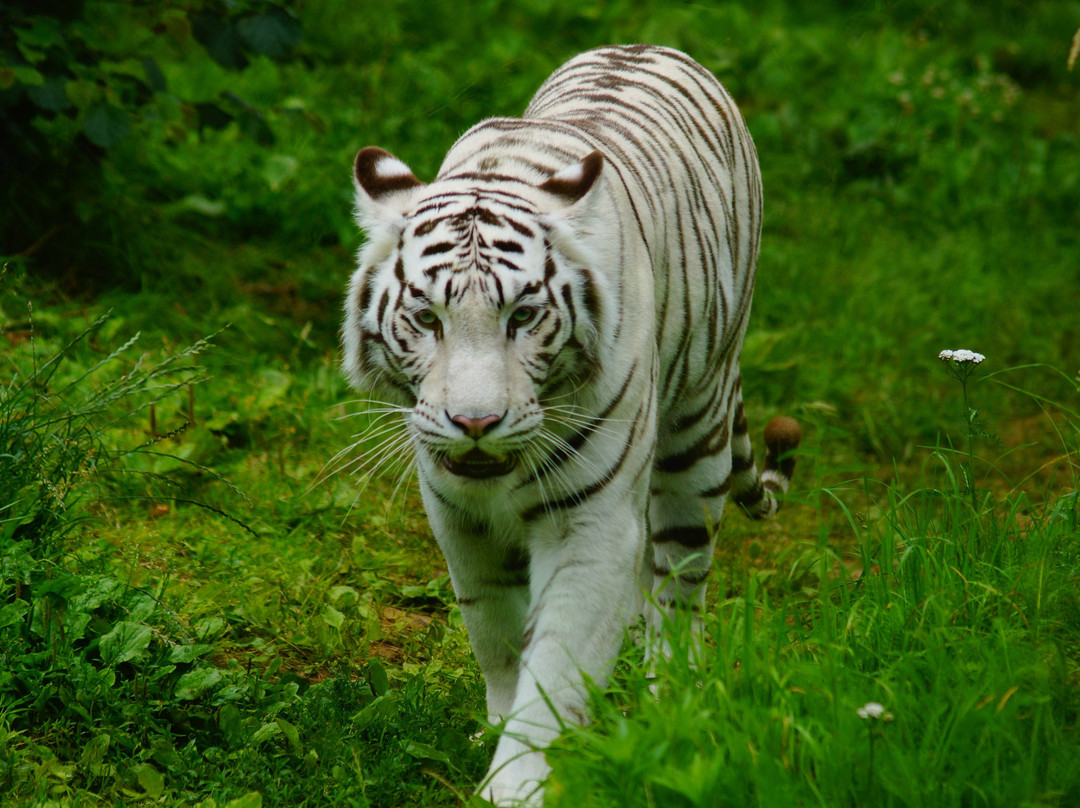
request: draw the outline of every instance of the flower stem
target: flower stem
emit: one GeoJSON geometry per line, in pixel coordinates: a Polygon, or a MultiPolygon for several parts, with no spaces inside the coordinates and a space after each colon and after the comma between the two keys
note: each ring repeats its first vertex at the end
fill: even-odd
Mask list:
{"type": "Polygon", "coordinates": [[[965,421],[968,443],[968,452],[967,475],[973,513],[977,511],[977,502],[974,475],[974,460],[972,412],[969,403],[967,388],[967,377],[965,373],[960,378],[964,405],[965,421]]]}
{"type": "Polygon", "coordinates": [[[875,740],[872,728],[869,733],[869,763],[867,775],[867,791],[868,795],[872,793],[874,781],[873,779],[874,761],[874,742],[875,740]]]}

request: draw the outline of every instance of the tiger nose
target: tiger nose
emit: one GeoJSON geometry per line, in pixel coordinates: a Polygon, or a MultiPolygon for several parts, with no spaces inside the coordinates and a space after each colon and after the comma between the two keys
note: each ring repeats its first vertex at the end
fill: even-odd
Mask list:
{"type": "Polygon", "coordinates": [[[493,414],[477,418],[459,414],[450,416],[450,420],[460,428],[470,437],[477,440],[502,420],[502,416],[493,414]]]}

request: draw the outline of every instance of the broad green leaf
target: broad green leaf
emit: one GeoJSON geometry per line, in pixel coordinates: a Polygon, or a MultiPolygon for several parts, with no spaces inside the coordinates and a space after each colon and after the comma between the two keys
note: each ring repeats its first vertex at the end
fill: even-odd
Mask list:
{"type": "Polygon", "coordinates": [[[177,682],[174,694],[176,698],[183,700],[189,700],[197,698],[217,684],[222,678],[220,671],[215,668],[201,668],[184,674],[177,682]]]}
{"type": "Polygon", "coordinates": [[[96,610],[118,590],[122,585],[117,579],[109,577],[97,577],[85,581],[79,593],[71,599],[71,608],[80,611],[90,612],[96,610]]]}
{"type": "Polygon", "coordinates": [[[44,85],[45,81],[44,76],[38,71],[31,67],[23,65],[16,65],[9,68],[13,73],[17,81],[23,85],[40,87],[44,85]]]}
{"type": "Polygon", "coordinates": [[[152,759],[161,767],[171,771],[183,771],[187,768],[184,760],[177,752],[172,742],[167,737],[159,737],[153,741],[152,759]]]}
{"type": "Polygon", "coordinates": [[[42,109],[52,112],[59,112],[69,109],[72,105],[67,96],[65,87],[67,82],[63,78],[55,77],[46,80],[42,86],[29,88],[27,94],[33,103],[42,109]]]}
{"type": "Polygon", "coordinates": [[[195,627],[195,631],[197,636],[200,641],[205,642],[212,640],[222,634],[225,628],[225,622],[222,618],[215,616],[210,616],[198,622],[195,627]]]}
{"type": "Polygon", "coordinates": [[[221,93],[229,88],[236,78],[216,62],[208,59],[195,48],[183,58],[163,61],[159,64],[171,94],[189,104],[212,103],[217,101],[221,93]]]}
{"type": "Polygon", "coordinates": [[[86,111],[82,127],[85,134],[94,144],[106,149],[111,148],[116,145],[127,136],[131,127],[130,115],[127,111],[104,102],[86,111]]]}
{"type": "Polygon", "coordinates": [[[101,98],[102,90],[97,83],[89,80],[82,79],[65,82],[65,92],[67,97],[76,108],[83,109],[88,109],[101,98]]]}
{"type": "Polygon", "coordinates": [[[277,716],[276,722],[288,742],[290,747],[295,755],[299,757],[303,756],[303,750],[299,738],[299,733],[293,724],[277,716]]]}
{"type": "Polygon", "coordinates": [[[111,745],[111,735],[103,732],[95,736],[85,744],[79,759],[79,766],[96,775],[101,775],[101,765],[111,745]]]}
{"type": "Polygon", "coordinates": [[[146,593],[134,588],[127,588],[120,601],[129,616],[136,620],[147,620],[156,610],[158,605],[156,600],[146,593]]]}
{"type": "Polygon", "coordinates": [[[344,614],[329,604],[323,604],[320,615],[325,623],[329,626],[336,629],[340,628],[343,624],[345,619],[344,614]]]}
{"type": "Polygon", "coordinates": [[[229,744],[236,746],[242,745],[248,731],[238,708],[233,703],[227,703],[222,705],[218,711],[217,720],[219,728],[229,744]]]}
{"type": "Polygon", "coordinates": [[[376,696],[384,696],[389,690],[389,685],[388,676],[384,667],[377,660],[373,659],[368,662],[368,680],[371,687],[376,696]]]}
{"type": "Polygon", "coordinates": [[[402,748],[404,752],[414,758],[425,760],[430,760],[450,764],[450,758],[446,753],[427,744],[413,740],[409,740],[402,742],[402,748]]]}
{"type": "Polygon", "coordinates": [[[164,779],[161,773],[150,763],[141,763],[132,769],[140,785],[148,796],[152,798],[156,798],[160,796],[164,789],[164,779]]]}
{"type": "Polygon", "coordinates": [[[220,15],[203,11],[194,17],[192,29],[195,38],[206,50],[214,61],[222,66],[232,70],[241,70],[247,66],[248,61],[243,52],[243,43],[232,20],[225,19],[220,15]]]}
{"type": "Polygon", "coordinates": [[[170,648],[167,657],[167,661],[171,663],[190,663],[213,650],[213,646],[209,644],[196,644],[186,645],[177,645],[170,648]]]}
{"type": "Polygon", "coordinates": [[[152,632],[150,628],[142,624],[128,621],[117,622],[109,633],[101,637],[99,647],[102,659],[107,665],[114,665],[128,661],[144,654],[152,638],[152,632]]]}
{"type": "Polygon", "coordinates": [[[237,121],[243,133],[254,140],[262,146],[268,148],[275,143],[275,137],[273,131],[266,122],[261,112],[253,107],[248,106],[241,109],[237,117],[237,121]]]}
{"type": "Polygon", "coordinates": [[[68,609],[64,616],[64,621],[65,633],[69,641],[80,639],[84,636],[85,631],[93,616],[89,613],[68,609]]]}
{"type": "Polygon", "coordinates": [[[262,808],[262,795],[258,792],[250,792],[225,804],[224,808],[262,808]]]}
{"type": "Polygon", "coordinates": [[[29,603],[23,600],[16,600],[11,603],[7,604],[0,609],[0,628],[15,624],[21,621],[30,607],[29,603]]]}
{"type": "Polygon", "coordinates": [[[155,92],[167,92],[167,82],[163,73],[155,60],[149,57],[142,57],[141,62],[146,81],[151,90],[155,92]]]}
{"type": "Polygon", "coordinates": [[[244,43],[253,50],[279,60],[287,58],[301,38],[301,31],[299,21],[286,10],[279,8],[272,8],[263,13],[239,20],[237,24],[237,30],[244,43]]]}
{"type": "Polygon", "coordinates": [[[64,45],[64,39],[59,22],[46,15],[33,17],[33,25],[28,28],[15,28],[14,32],[19,43],[34,48],[45,49],[51,46],[64,45]]]}
{"type": "Polygon", "coordinates": [[[265,724],[261,727],[251,736],[250,745],[257,745],[282,733],[282,728],[275,722],[271,722],[265,724]]]}
{"type": "Polygon", "coordinates": [[[290,179],[297,174],[299,163],[296,158],[288,155],[271,155],[267,159],[262,172],[263,178],[271,190],[278,191],[290,179]]]}
{"type": "Polygon", "coordinates": [[[328,598],[336,607],[347,608],[355,604],[359,598],[359,594],[355,588],[345,585],[339,585],[331,588],[328,594],[328,598]]]}
{"type": "Polygon", "coordinates": [[[132,58],[118,60],[103,60],[98,63],[98,70],[106,74],[123,76],[127,76],[143,82],[145,75],[144,65],[143,60],[132,58]]]}
{"type": "Polygon", "coordinates": [[[399,711],[397,701],[392,695],[385,695],[377,698],[350,717],[350,721],[354,722],[360,730],[369,726],[377,719],[389,719],[395,717],[399,711]]]}
{"type": "Polygon", "coordinates": [[[37,64],[45,60],[46,55],[44,51],[31,47],[21,42],[17,43],[17,49],[26,61],[32,64],[37,64]]]}

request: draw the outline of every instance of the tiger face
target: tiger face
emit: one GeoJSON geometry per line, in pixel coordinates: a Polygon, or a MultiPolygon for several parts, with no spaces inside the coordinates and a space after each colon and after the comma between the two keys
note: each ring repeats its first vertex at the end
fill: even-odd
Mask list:
{"type": "Polygon", "coordinates": [[[575,212],[598,178],[603,160],[597,153],[533,187],[518,182],[497,187],[478,186],[474,178],[444,178],[430,185],[421,184],[404,164],[379,149],[364,149],[355,166],[359,219],[369,236],[349,288],[344,336],[344,370],[355,386],[371,388],[407,408],[409,427],[417,453],[433,468],[466,481],[499,479],[514,472],[548,434],[547,452],[559,438],[545,426],[547,406],[571,395],[595,371],[605,289],[590,265],[592,257],[573,224],[575,212]]]}

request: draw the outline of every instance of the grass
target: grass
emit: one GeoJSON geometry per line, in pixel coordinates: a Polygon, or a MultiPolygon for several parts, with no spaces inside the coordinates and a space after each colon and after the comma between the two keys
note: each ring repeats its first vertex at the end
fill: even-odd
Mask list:
{"type": "Polygon", "coordinates": [[[781,1],[750,6],[662,3],[481,3],[456,13],[377,3],[378,28],[323,1],[301,7],[304,58],[288,64],[256,59],[242,75],[202,69],[194,51],[159,60],[170,81],[222,85],[262,105],[278,140],[265,149],[234,126],[159,143],[109,155],[92,253],[117,255],[115,277],[74,257],[52,266],[49,245],[9,261],[0,301],[6,349],[0,356],[0,805],[431,806],[467,804],[494,748],[481,716],[484,687],[414,488],[406,481],[323,473],[326,462],[368,424],[335,367],[340,296],[358,238],[349,219],[348,162],[357,147],[378,142],[430,177],[455,134],[485,115],[519,113],[542,78],[567,55],[605,41],[649,40],[684,48],[718,73],[743,107],[764,167],[767,217],[760,274],[742,368],[752,427],[780,410],[799,418],[807,434],[792,491],[777,521],[753,526],[731,511],[721,525],[708,614],[708,662],[699,672],[674,662],[660,670],[660,699],[652,698],[634,646],[628,641],[611,684],[593,693],[594,724],[566,732],[552,751],[552,806],[1069,806],[1080,800],[1078,706],[1080,653],[1076,273],[1080,201],[1074,76],[1063,68],[1080,12],[1073,3],[916,4],[870,7],[836,2],[826,18],[781,1]],[[988,356],[962,392],[936,356],[942,348],[972,348],[988,356]],[[858,708],[879,701],[894,720],[860,719],[858,708]]]}

